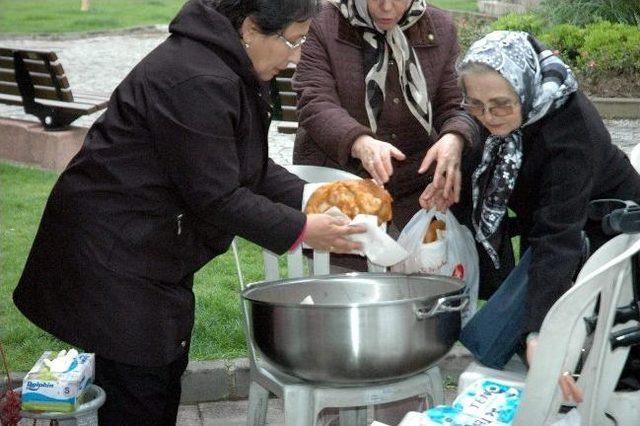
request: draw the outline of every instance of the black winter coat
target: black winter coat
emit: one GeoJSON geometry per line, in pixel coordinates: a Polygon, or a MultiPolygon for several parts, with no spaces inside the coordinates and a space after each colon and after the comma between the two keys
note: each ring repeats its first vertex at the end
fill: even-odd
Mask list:
{"type": "Polygon", "coordinates": [[[113,93],[106,112],[92,126],[81,149],[58,180],[47,203],[40,227],[13,299],[19,309],[38,326],[69,343],[118,362],[146,366],[167,365],[187,350],[194,318],[193,273],[228,248],[235,234],[281,254],[294,243],[304,227],[305,215],[299,211],[304,182],[268,159],[267,134],[271,112],[263,84],[257,80],[237,33],[228,20],[201,0],[188,2],[170,26],[171,36],[138,64],[113,93]]]}
{"type": "MultiPolygon", "coordinates": [[[[579,91],[572,95],[563,107],[523,130],[523,162],[508,207],[516,213],[517,221],[508,221],[511,228],[507,234],[521,234],[521,254],[527,247],[532,249],[523,334],[538,331],[547,312],[555,302],[571,285],[581,258],[582,249],[581,230],[586,231],[591,243],[591,253],[612,237],[603,234],[600,222],[587,221],[587,209],[590,201],[605,198],[615,198],[640,202],[640,177],[622,151],[612,144],[610,135],[598,113],[586,96],[579,91]]],[[[478,250],[485,264],[483,270],[493,270],[482,245],[478,245],[478,250]]],[[[471,157],[474,164],[479,164],[484,143],[475,149],[471,157]]],[[[510,248],[506,238],[501,247],[502,259],[509,258],[503,253],[510,248]]],[[[508,271],[493,271],[494,274],[504,277],[508,271]]],[[[492,280],[485,276],[481,281],[481,286],[492,280]]]]}

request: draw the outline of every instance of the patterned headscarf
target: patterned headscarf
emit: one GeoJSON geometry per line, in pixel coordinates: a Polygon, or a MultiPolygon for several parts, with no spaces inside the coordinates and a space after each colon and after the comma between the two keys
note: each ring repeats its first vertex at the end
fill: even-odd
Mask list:
{"type": "Polygon", "coordinates": [[[364,59],[366,94],[365,105],[371,129],[375,133],[377,129],[377,121],[380,115],[385,95],[385,86],[390,51],[398,66],[400,84],[406,105],[418,121],[430,135],[432,128],[432,109],[428,93],[426,81],[414,50],[408,43],[403,31],[415,24],[422,16],[426,9],[426,0],[410,0],[410,5],[398,24],[388,31],[380,30],[370,16],[367,7],[367,0],[330,0],[352,26],[364,28],[363,38],[365,42],[364,53],[364,59]]]}
{"type": "Polygon", "coordinates": [[[571,69],[549,50],[525,32],[503,31],[495,31],[474,43],[457,66],[459,71],[468,63],[479,63],[487,65],[502,75],[513,87],[521,102],[523,122],[522,126],[505,137],[489,136],[485,144],[481,163],[475,171],[472,178],[473,202],[473,224],[476,231],[476,239],[482,244],[493,261],[496,268],[500,267],[497,250],[502,239],[500,224],[507,212],[507,203],[515,185],[522,162],[522,128],[535,122],[563,105],[571,94],[577,90],[577,82],[571,69]]]}

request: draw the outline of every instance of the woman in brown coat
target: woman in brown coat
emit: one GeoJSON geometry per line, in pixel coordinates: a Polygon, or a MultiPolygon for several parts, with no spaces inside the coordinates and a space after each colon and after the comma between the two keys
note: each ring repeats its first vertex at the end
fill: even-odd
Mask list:
{"type": "Polygon", "coordinates": [[[477,127],[473,120],[459,108],[461,97],[456,81],[454,66],[459,52],[455,27],[447,14],[440,9],[427,5],[425,0],[332,0],[313,20],[293,82],[297,94],[300,126],[296,137],[293,160],[297,164],[309,164],[343,169],[364,177],[371,177],[387,187],[394,199],[394,223],[400,230],[420,207],[418,201],[422,192],[435,175],[434,185],[443,187],[450,204],[458,200],[460,187],[460,161],[462,150],[476,138],[477,127]],[[435,161],[435,170],[430,164],[435,161]]]}

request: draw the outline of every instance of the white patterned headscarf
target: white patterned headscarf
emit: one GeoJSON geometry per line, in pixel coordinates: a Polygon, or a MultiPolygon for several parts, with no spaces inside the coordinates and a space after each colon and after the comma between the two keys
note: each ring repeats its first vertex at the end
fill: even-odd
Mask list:
{"type": "Polygon", "coordinates": [[[352,26],[364,28],[363,38],[365,42],[364,53],[364,59],[366,94],[365,105],[371,129],[375,133],[377,129],[377,121],[382,110],[385,94],[385,85],[390,54],[396,62],[398,67],[400,84],[406,104],[413,115],[430,135],[432,128],[432,109],[428,93],[426,81],[415,51],[409,44],[403,31],[415,24],[422,16],[427,8],[426,0],[408,0],[409,6],[399,23],[390,30],[384,31],[379,29],[369,14],[367,6],[367,0],[330,0],[340,11],[343,16],[352,26]]]}
{"type": "Polygon", "coordinates": [[[577,90],[577,82],[571,69],[548,49],[525,32],[503,31],[496,31],[473,43],[457,67],[460,72],[466,65],[472,63],[485,64],[502,75],[513,87],[521,102],[523,122],[522,126],[505,137],[489,136],[485,143],[482,160],[472,177],[473,207],[473,223],[476,233],[476,238],[484,247],[491,258],[496,268],[500,267],[499,258],[497,250],[502,239],[500,224],[507,213],[507,203],[515,185],[522,162],[522,128],[539,120],[547,114],[561,107],[567,100],[570,94],[577,90]]]}

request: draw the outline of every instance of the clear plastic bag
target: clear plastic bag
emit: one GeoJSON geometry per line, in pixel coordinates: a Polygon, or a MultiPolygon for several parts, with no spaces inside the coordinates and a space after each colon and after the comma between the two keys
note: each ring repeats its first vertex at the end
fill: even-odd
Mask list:
{"type": "Polygon", "coordinates": [[[458,278],[465,282],[470,299],[468,306],[462,313],[462,320],[463,326],[475,313],[478,295],[479,277],[479,267],[478,254],[472,232],[465,226],[460,224],[452,213],[447,209],[445,213],[439,212],[434,208],[430,210],[421,210],[413,216],[398,238],[398,242],[409,254],[406,260],[392,267],[392,271],[406,273],[426,273],[458,278]],[[428,226],[434,218],[446,222],[446,228],[441,239],[427,244],[423,243],[428,226]]]}

